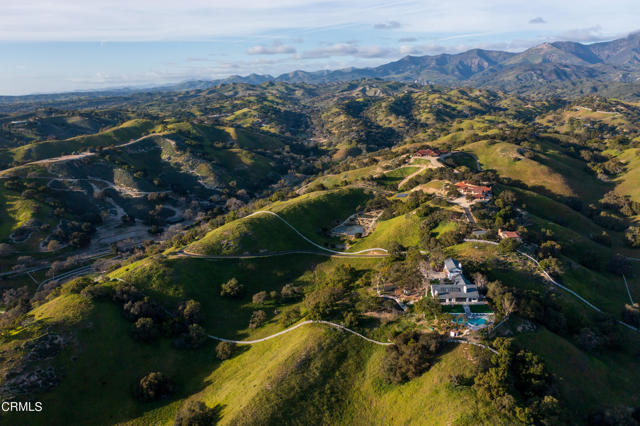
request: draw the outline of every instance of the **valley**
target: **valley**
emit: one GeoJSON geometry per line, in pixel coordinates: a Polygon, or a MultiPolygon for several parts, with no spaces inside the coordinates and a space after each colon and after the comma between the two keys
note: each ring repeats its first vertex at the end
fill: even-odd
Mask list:
{"type": "MultiPolygon", "coordinates": [[[[51,419],[76,424],[169,424],[193,402],[204,402],[207,416],[222,424],[310,424],[587,424],[618,411],[631,418],[640,410],[638,354],[640,343],[640,200],[636,180],[640,135],[640,107],[632,102],[593,95],[555,98],[469,87],[457,88],[372,79],[324,84],[297,82],[230,83],[217,87],[127,95],[125,104],[82,108],[60,101],[52,111],[28,107],[2,118],[0,141],[0,290],[0,391],[5,399],[36,395],[47,408],[47,417],[29,416],[29,424],[50,424],[51,419]],[[158,397],[141,398],[142,384],[149,375],[170,384],[158,397]],[[75,405],[64,404],[74,394],[75,405]]],[[[0,425],[22,422],[24,413],[0,417],[0,425]]]]}

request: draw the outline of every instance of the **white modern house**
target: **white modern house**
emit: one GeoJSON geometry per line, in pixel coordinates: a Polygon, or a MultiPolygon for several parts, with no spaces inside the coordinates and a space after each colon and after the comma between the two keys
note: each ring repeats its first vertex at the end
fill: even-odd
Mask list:
{"type": "Polygon", "coordinates": [[[476,286],[469,282],[467,278],[463,275],[462,266],[459,262],[452,258],[447,258],[444,262],[444,270],[447,274],[448,278],[445,282],[441,281],[440,284],[432,284],[430,289],[432,297],[436,297],[444,304],[465,304],[478,303],[480,299],[480,295],[476,286]]]}

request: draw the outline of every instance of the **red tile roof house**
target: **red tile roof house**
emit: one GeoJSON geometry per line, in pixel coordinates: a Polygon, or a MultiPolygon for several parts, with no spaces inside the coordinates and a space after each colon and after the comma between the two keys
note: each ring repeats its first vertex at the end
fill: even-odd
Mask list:
{"type": "Polygon", "coordinates": [[[447,153],[447,151],[442,151],[436,148],[427,148],[425,149],[416,151],[412,156],[414,158],[434,157],[438,157],[442,155],[447,153]]]}
{"type": "Polygon", "coordinates": [[[520,240],[521,238],[518,232],[512,231],[508,231],[500,229],[499,228],[498,234],[501,239],[512,238],[514,238],[520,240]]]}
{"type": "Polygon", "coordinates": [[[477,199],[485,199],[490,195],[491,189],[490,187],[470,184],[465,181],[456,183],[456,187],[462,194],[466,195],[470,195],[477,199]]]}

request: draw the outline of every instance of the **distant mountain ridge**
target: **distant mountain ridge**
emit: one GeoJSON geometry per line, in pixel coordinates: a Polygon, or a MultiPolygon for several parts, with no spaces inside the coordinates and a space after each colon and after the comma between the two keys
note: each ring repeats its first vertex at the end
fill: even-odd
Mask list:
{"type": "Polygon", "coordinates": [[[607,96],[619,96],[628,94],[629,98],[640,99],[640,30],[620,39],[590,44],[567,41],[546,42],[519,53],[475,48],[461,53],[417,56],[408,56],[376,67],[310,71],[296,70],[276,76],[251,73],[245,76],[235,75],[223,79],[211,80],[193,80],[180,83],[151,87],[127,87],[90,91],[18,96],[0,96],[0,105],[9,105],[25,102],[67,99],[71,97],[84,98],[123,96],[144,92],[179,91],[206,89],[226,84],[260,84],[268,82],[323,84],[365,79],[377,79],[451,86],[467,86],[511,91],[518,93],[535,94],[580,95],[596,92],[601,88],[610,89],[602,93],[607,96]]]}
{"type": "Polygon", "coordinates": [[[304,71],[298,70],[277,76],[252,74],[248,76],[233,76],[210,83],[215,84],[240,83],[259,84],[269,81],[296,83],[327,83],[366,78],[373,78],[430,84],[460,84],[482,87],[508,88],[521,83],[543,83],[588,80],[603,82],[640,83],[640,32],[635,32],[624,38],[591,44],[566,41],[546,42],[519,53],[479,49],[472,49],[461,53],[418,56],[407,56],[399,60],[371,68],[349,68],[336,70],[304,71]]]}

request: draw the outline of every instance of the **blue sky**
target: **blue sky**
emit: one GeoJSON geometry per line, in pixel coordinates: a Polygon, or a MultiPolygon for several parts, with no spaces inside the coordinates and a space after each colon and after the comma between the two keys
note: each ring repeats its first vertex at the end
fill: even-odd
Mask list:
{"type": "Polygon", "coordinates": [[[14,0],[2,6],[0,17],[0,96],[173,83],[193,79],[214,79],[236,74],[262,73],[275,75],[297,69],[310,70],[379,65],[409,55],[455,53],[476,47],[501,50],[520,51],[544,41],[571,40],[588,43],[620,37],[639,29],[640,2],[633,0],[530,1],[508,0],[389,1],[365,0],[325,1],[303,0],[171,0],[14,0]]]}

